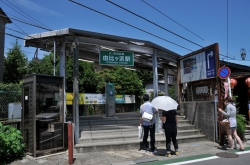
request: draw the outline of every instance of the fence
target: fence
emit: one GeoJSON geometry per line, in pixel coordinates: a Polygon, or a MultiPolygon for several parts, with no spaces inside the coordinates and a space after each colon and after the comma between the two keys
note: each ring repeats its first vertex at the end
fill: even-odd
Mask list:
{"type": "Polygon", "coordinates": [[[21,110],[22,92],[20,91],[0,91],[0,121],[6,121],[16,119],[21,119],[21,110]]]}

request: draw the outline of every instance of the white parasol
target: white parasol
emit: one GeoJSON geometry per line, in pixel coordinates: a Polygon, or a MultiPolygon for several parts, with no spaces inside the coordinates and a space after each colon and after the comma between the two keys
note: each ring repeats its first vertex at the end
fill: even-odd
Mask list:
{"type": "Polygon", "coordinates": [[[172,110],[176,110],[178,105],[178,104],[175,100],[168,96],[158,96],[152,100],[151,103],[155,108],[160,109],[166,111],[172,110]]]}

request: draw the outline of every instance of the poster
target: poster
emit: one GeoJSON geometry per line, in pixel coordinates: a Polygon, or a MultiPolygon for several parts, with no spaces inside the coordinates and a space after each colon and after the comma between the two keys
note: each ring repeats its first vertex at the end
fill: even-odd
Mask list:
{"type": "Polygon", "coordinates": [[[181,83],[183,83],[200,80],[217,77],[216,76],[216,72],[215,57],[214,49],[211,49],[204,51],[195,55],[188,57],[182,60],[180,60],[181,78],[181,83]]]}
{"type": "MultiPolygon", "coordinates": [[[[79,93],[79,105],[88,104],[104,104],[106,103],[106,99],[105,94],[95,94],[79,93]]],[[[119,104],[122,104],[135,103],[135,95],[115,95],[115,102],[119,104]]],[[[66,104],[69,105],[73,105],[73,93],[66,93],[66,104]]]]}

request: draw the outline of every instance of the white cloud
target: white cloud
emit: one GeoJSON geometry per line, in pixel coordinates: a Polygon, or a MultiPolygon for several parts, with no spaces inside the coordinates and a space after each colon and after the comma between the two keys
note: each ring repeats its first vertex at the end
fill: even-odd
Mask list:
{"type": "MultiPolygon", "coordinates": [[[[63,15],[48,8],[41,6],[35,2],[31,0],[15,0],[18,4],[30,9],[31,10],[38,12],[38,13],[47,14],[53,15],[58,17],[62,17],[63,15]]],[[[45,1],[42,0],[40,1],[40,0],[39,1],[41,2],[40,3],[45,1]]]]}

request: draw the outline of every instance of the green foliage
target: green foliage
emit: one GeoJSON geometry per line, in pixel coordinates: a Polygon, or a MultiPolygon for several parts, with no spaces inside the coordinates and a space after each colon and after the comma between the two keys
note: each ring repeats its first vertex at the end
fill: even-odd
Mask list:
{"type": "Polygon", "coordinates": [[[237,102],[238,96],[236,95],[232,97],[234,98],[233,99],[237,110],[236,115],[237,129],[237,133],[241,138],[245,138],[243,136],[245,132],[247,123],[246,117],[244,115],[240,114],[239,113],[239,107],[236,106],[240,103],[237,102]]]}
{"type": "MultiPolygon", "coordinates": [[[[82,61],[78,61],[78,76],[79,92],[84,93],[82,92],[89,93],[95,93],[96,91],[97,80],[96,76],[97,76],[94,69],[93,63],[86,62],[82,61]]],[[[66,60],[66,67],[67,87],[67,91],[73,91],[74,73],[73,67],[74,63],[73,59],[70,55],[66,60]]]]}
{"type": "Polygon", "coordinates": [[[23,142],[23,138],[20,131],[13,127],[8,125],[4,126],[0,121],[0,155],[3,160],[5,160],[12,159],[16,157],[20,157],[25,156],[25,151],[24,149],[25,145],[23,142]]]}
{"type": "MultiPolygon", "coordinates": [[[[153,100],[154,98],[154,91],[151,91],[150,94],[150,99],[153,100]]],[[[165,93],[161,91],[158,91],[158,96],[165,96],[165,93]]]]}
{"type": "Polygon", "coordinates": [[[140,70],[136,70],[136,73],[138,77],[142,82],[143,86],[144,86],[153,80],[153,72],[151,71],[140,70]]]}
{"type": "Polygon", "coordinates": [[[237,132],[240,137],[242,137],[245,132],[246,128],[246,125],[247,121],[244,115],[240,114],[237,113],[236,117],[237,125],[237,132]]]}
{"type": "Polygon", "coordinates": [[[139,96],[143,94],[143,86],[142,82],[137,75],[135,71],[132,71],[119,66],[117,66],[112,69],[112,70],[107,69],[103,69],[102,71],[97,72],[97,83],[98,81],[97,88],[97,92],[100,93],[104,93],[105,91],[105,87],[106,83],[110,82],[115,84],[115,92],[119,94],[133,94],[137,96],[139,96]]]}
{"type": "Polygon", "coordinates": [[[13,47],[6,53],[7,55],[4,61],[4,74],[3,78],[5,83],[19,83],[26,74],[27,70],[28,62],[28,60],[25,54],[22,52],[20,44],[19,46],[17,39],[15,43],[12,43],[13,47]]]}
{"type": "Polygon", "coordinates": [[[169,96],[177,101],[178,99],[178,97],[176,95],[176,83],[178,82],[174,82],[172,86],[170,88],[169,86],[168,92],[169,96]]]}
{"type": "MultiPolygon", "coordinates": [[[[27,72],[28,75],[33,74],[41,74],[50,75],[54,75],[54,54],[52,53],[48,53],[50,54],[45,54],[43,58],[38,62],[34,61],[30,61],[28,65],[27,72]]],[[[55,75],[59,75],[59,57],[57,56],[55,60],[56,67],[55,71],[55,75]]]]}
{"type": "Polygon", "coordinates": [[[21,84],[17,84],[9,83],[8,84],[0,83],[0,91],[21,91],[21,84]]]}
{"type": "Polygon", "coordinates": [[[93,105],[87,105],[88,111],[89,111],[89,115],[93,115],[93,111],[94,111],[93,105]]]}

